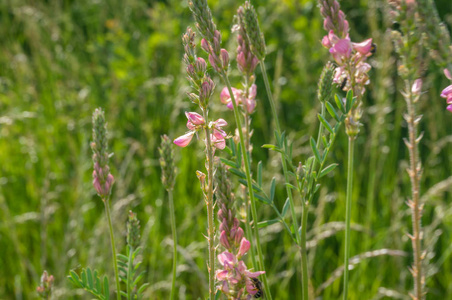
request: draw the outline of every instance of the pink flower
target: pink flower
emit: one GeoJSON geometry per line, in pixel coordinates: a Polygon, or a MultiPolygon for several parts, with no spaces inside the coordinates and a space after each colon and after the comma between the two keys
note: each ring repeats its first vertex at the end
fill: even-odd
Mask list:
{"type": "Polygon", "coordinates": [[[420,92],[422,88],[422,78],[421,80],[420,78],[415,80],[412,86],[411,92],[416,95],[418,95],[420,92]]]}
{"type": "Polygon", "coordinates": [[[440,96],[446,99],[446,100],[448,104],[452,104],[452,85],[449,85],[449,86],[445,88],[442,92],[440,96]]]}
{"type": "MultiPolygon", "coordinates": [[[[220,94],[220,101],[224,104],[226,104],[228,108],[232,110],[234,108],[233,107],[230,94],[228,88],[226,87],[225,86],[220,94]]],[[[237,106],[240,102],[241,97],[242,99],[242,91],[238,89],[234,88],[232,88],[232,90],[237,106]]]]}
{"type": "Polygon", "coordinates": [[[180,147],[184,147],[188,146],[188,145],[192,139],[195,132],[196,131],[190,131],[184,135],[179,137],[174,140],[174,144],[175,144],[180,147]]]}
{"type": "Polygon", "coordinates": [[[250,243],[246,238],[242,238],[240,245],[240,247],[238,253],[237,252],[238,257],[241,257],[247,253],[250,248],[250,243]]]}
{"type": "MultiPolygon", "coordinates": [[[[193,126],[204,125],[205,123],[205,121],[203,117],[199,114],[195,112],[185,112],[186,118],[187,116],[188,122],[190,122],[193,126]]],[[[187,126],[188,128],[188,125],[187,126]]]]}
{"type": "Polygon", "coordinates": [[[371,55],[372,43],[372,38],[371,38],[359,43],[352,43],[353,49],[362,54],[363,55],[367,56],[371,55]]]}
{"type": "Polygon", "coordinates": [[[351,39],[346,38],[345,39],[341,39],[330,48],[330,52],[337,63],[342,64],[345,57],[345,59],[346,59],[350,58],[352,51],[352,44],[350,40],[351,39]]]}

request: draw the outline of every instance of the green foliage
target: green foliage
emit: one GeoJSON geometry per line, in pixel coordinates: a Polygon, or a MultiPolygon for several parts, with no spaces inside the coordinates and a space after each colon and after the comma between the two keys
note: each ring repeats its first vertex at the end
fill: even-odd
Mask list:
{"type": "Polygon", "coordinates": [[[70,276],[68,276],[69,281],[76,287],[81,288],[85,290],[94,296],[98,299],[102,300],[106,300],[110,299],[109,286],[109,282],[107,276],[104,276],[102,282],[98,275],[98,271],[94,269],[94,272],[89,268],[83,269],[80,276],[76,272],[72,270],[70,272],[70,276]]]}
{"type": "Polygon", "coordinates": [[[141,262],[135,262],[136,257],[141,251],[141,246],[134,250],[131,246],[127,245],[126,251],[126,255],[118,254],[117,257],[118,263],[118,267],[121,273],[120,276],[120,280],[125,283],[127,292],[121,292],[121,294],[129,300],[139,300],[144,298],[143,293],[150,283],[139,284],[140,280],[142,280],[146,272],[147,271],[139,271],[140,265],[141,267],[141,262]]]}
{"type": "MultiPolygon", "coordinates": [[[[0,1],[0,163],[0,299],[33,298],[41,270],[45,269],[55,276],[54,292],[64,299],[91,299],[86,295],[79,295],[64,278],[76,265],[96,266],[100,273],[112,278],[111,256],[103,205],[92,189],[92,169],[89,145],[91,112],[98,106],[104,107],[112,141],[110,162],[116,181],[112,194],[114,225],[120,250],[125,244],[124,224],[128,209],[134,209],[142,222],[142,258],[143,282],[152,283],[144,293],[146,299],[168,299],[172,261],[171,247],[167,242],[171,232],[157,158],[160,135],[166,133],[172,139],[186,130],[183,112],[194,109],[185,94],[188,84],[183,73],[181,35],[194,22],[185,0],[125,1],[58,0],[36,1],[0,1]]],[[[388,248],[410,251],[411,246],[405,235],[411,223],[405,204],[410,192],[406,172],[407,154],[401,138],[407,134],[402,115],[405,107],[395,69],[396,61],[387,31],[386,0],[340,2],[350,21],[351,35],[358,41],[370,36],[378,46],[378,52],[369,60],[373,67],[368,91],[363,101],[363,126],[356,142],[355,205],[352,214],[351,256],[370,250],[388,248]]],[[[253,0],[267,45],[266,63],[277,102],[282,127],[293,144],[292,162],[302,161],[308,167],[313,159],[309,138],[318,131],[320,103],[317,99],[317,80],[329,54],[320,44],[324,31],[316,1],[280,0],[253,0]]],[[[419,103],[423,118],[421,129],[424,133],[420,153],[424,168],[421,190],[426,196],[423,224],[428,225],[424,235],[432,276],[425,282],[432,299],[443,299],[452,294],[451,254],[452,220],[450,212],[452,161],[451,142],[452,120],[438,94],[448,84],[438,67],[426,64],[425,92],[419,103]]],[[[283,181],[275,152],[260,148],[264,144],[277,144],[261,75],[257,70],[258,101],[253,121],[253,172],[256,186],[268,195],[255,190],[263,203],[258,203],[259,220],[278,220],[261,228],[266,269],[276,299],[287,299],[301,293],[299,274],[293,271],[300,263],[291,235],[295,231],[280,220],[289,220],[283,181]],[[282,218],[267,201],[273,176],[276,181],[274,204],[282,218]]],[[[343,262],[343,235],[340,225],[344,217],[346,137],[339,129],[334,146],[322,170],[334,162],[341,162],[334,170],[322,177],[308,219],[308,261],[313,290],[324,299],[339,299],[341,292],[340,278],[323,285],[343,262]]],[[[174,194],[180,254],[177,284],[189,300],[203,298],[207,291],[205,271],[205,228],[204,205],[195,173],[204,154],[198,145],[174,152],[181,158],[174,194]]],[[[350,274],[350,299],[383,299],[390,289],[402,295],[412,287],[409,271],[410,257],[382,256],[359,261],[350,274]]],[[[231,78],[235,87],[240,80],[234,70],[235,36],[229,32],[233,16],[241,2],[229,0],[208,0],[214,20],[231,55],[231,78]]],[[[223,86],[218,84],[211,113],[213,120],[220,116],[233,125],[232,113],[219,104],[218,95],[223,86]]],[[[451,8],[449,0],[435,1],[441,18],[450,29],[451,8]]],[[[332,132],[325,128],[326,139],[316,143],[321,156],[332,132]]],[[[235,163],[237,154],[217,151],[220,155],[235,163]]],[[[336,121],[327,112],[324,116],[334,131],[336,121]]],[[[337,113],[344,113],[337,101],[330,99],[337,113]]],[[[295,181],[297,170],[291,170],[295,181]]]]}

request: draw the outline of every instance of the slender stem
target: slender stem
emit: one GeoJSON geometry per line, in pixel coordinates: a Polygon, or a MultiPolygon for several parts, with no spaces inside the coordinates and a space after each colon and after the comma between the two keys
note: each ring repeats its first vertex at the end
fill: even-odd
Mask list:
{"type": "Polygon", "coordinates": [[[127,299],[132,299],[132,292],[131,287],[133,279],[132,277],[133,271],[133,254],[134,250],[129,244],[128,247],[127,245],[129,253],[128,262],[127,283],[127,299]]]}
{"type": "MultiPolygon", "coordinates": [[[[228,88],[229,93],[232,101],[235,119],[239,134],[242,157],[244,158],[245,171],[251,205],[251,210],[253,221],[254,234],[256,241],[256,247],[258,255],[258,262],[260,270],[264,270],[263,258],[262,253],[260,242],[258,227],[256,206],[255,201],[252,185],[251,173],[250,168],[250,163],[244,140],[243,133],[241,129],[242,128],[239,111],[236,102],[234,95],[232,91],[232,87],[229,81],[227,74],[222,70],[221,76],[225,83],[228,88]]],[[[266,295],[267,299],[271,300],[272,298],[268,284],[266,274],[263,274],[262,277],[264,285],[266,295]]],[[[252,248],[254,244],[250,241],[252,248]]]]}
{"type": "Polygon", "coordinates": [[[353,180],[354,148],[354,144],[355,136],[349,136],[348,149],[348,158],[347,179],[346,212],[346,220],[345,243],[344,266],[344,275],[343,298],[344,300],[348,299],[348,292],[349,270],[350,242],[350,225],[351,219],[352,197],[353,180]]]}
{"type": "Polygon", "coordinates": [[[215,234],[214,216],[213,193],[213,160],[214,156],[211,142],[210,133],[210,129],[207,124],[208,124],[208,114],[207,109],[203,109],[203,116],[206,123],[205,129],[206,139],[206,157],[208,165],[207,167],[208,177],[207,198],[205,199],[207,207],[208,225],[208,237],[209,259],[209,264],[208,268],[209,274],[209,300],[215,300],[215,253],[216,249],[214,244],[215,234]]]}
{"type": "Polygon", "coordinates": [[[104,203],[108,221],[110,235],[112,252],[113,258],[116,285],[117,295],[117,299],[120,300],[121,298],[119,276],[118,267],[117,265],[116,250],[114,238],[113,229],[112,225],[111,218],[109,203],[109,199],[108,198],[106,199],[102,199],[104,203]]]}
{"type": "Polygon", "coordinates": [[[173,193],[172,189],[169,189],[168,192],[169,205],[170,213],[170,217],[172,233],[173,241],[173,256],[172,277],[172,281],[170,297],[171,300],[174,300],[175,295],[176,291],[175,286],[176,278],[177,256],[177,242],[176,223],[176,219],[174,206],[173,197],[173,193]]]}
{"type": "Polygon", "coordinates": [[[409,144],[408,146],[410,159],[409,176],[411,180],[412,196],[412,200],[408,202],[410,207],[412,210],[412,224],[413,236],[411,237],[414,256],[414,264],[412,272],[414,278],[415,292],[416,300],[424,299],[423,286],[422,258],[421,241],[421,214],[422,209],[420,201],[420,165],[418,153],[417,128],[416,114],[413,96],[411,92],[411,84],[407,79],[406,84],[406,98],[408,114],[407,120],[409,131],[409,144]]]}
{"type": "MultiPolygon", "coordinates": [[[[307,232],[307,223],[309,210],[308,210],[310,202],[312,198],[313,194],[311,193],[308,200],[304,199],[303,204],[302,202],[303,207],[301,225],[302,223],[301,230],[300,244],[301,254],[301,262],[302,278],[302,282],[303,300],[308,300],[309,298],[308,287],[309,279],[308,275],[307,254],[307,242],[306,238],[307,232]]],[[[320,122],[317,140],[317,145],[320,145],[320,141],[323,131],[323,126],[320,122]]],[[[325,110],[325,106],[323,102],[321,104],[321,115],[324,116],[325,110]]],[[[320,166],[319,172],[316,174],[319,174],[323,166],[324,160],[320,166]]],[[[311,169],[315,169],[315,165],[316,161],[315,160],[311,169]]],[[[314,181],[314,187],[317,180],[317,176],[314,181]]],[[[303,191],[300,191],[301,196],[303,191]]],[[[329,151],[329,149],[326,150],[329,151]]]]}
{"type": "MultiPolygon", "coordinates": [[[[260,65],[265,85],[273,116],[275,123],[276,130],[279,136],[281,136],[281,130],[278,117],[271,90],[265,66],[263,60],[260,65]]],[[[291,215],[294,223],[294,227],[297,244],[300,245],[300,238],[298,222],[296,218],[295,209],[292,192],[290,187],[286,184],[286,190],[289,200],[291,215]]],[[[285,183],[290,183],[289,175],[287,167],[287,163],[284,157],[284,153],[280,153],[283,170],[284,177],[285,179],[285,183]]]]}
{"type": "MultiPolygon", "coordinates": [[[[251,162],[251,145],[249,128],[250,122],[250,117],[246,109],[244,113],[245,131],[245,145],[248,152],[248,156],[251,162]]],[[[248,198],[245,187],[244,192],[245,211],[246,221],[245,227],[247,236],[251,237],[252,235],[250,223],[249,213],[249,207],[248,198]]],[[[245,82],[245,98],[247,99],[249,96],[249,81],[248,76],[244,76],[245,82]]],[[[255,250],[253,245],[250,249],[251,258],[253,266],[257,267],[255,255],[255,250]]]]}
{"type": "Polygon", "coordinates": [[[306,240],[307,224],[308,216],[308,211],[309,203],[303,203],[302,220],[301,243],[301,250],[302,272],[302,291],[303,295],[302,299],[305,300],[309,300],[308,285],[309,278],[308,275],[307,257],[306,240]]]}

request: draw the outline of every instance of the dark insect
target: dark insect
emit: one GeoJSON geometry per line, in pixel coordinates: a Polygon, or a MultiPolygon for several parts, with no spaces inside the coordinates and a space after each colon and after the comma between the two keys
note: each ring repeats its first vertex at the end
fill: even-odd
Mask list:
{"type": "Polygon", "coordinates": [[[347,81],[347,77],[345,77],[342,82],[340,88],[342,91],[346,85],[347,81]]]}
{"type": "Polygon", "coordinates": [[[254,298],[259,298],[263,296],[263,289],[262,284],[260,280],[256,278],[252,278],[252,277],[250,278],[253,283],[254,286],[257,291],[255,295],[254,294],[254,298]]]}
{"type": "Polygon", "coordinates": [[[374,43],[371,44],[371,48],[370,52],[372,55],[376,53],[377,49],[377,45],[374,43]]]}

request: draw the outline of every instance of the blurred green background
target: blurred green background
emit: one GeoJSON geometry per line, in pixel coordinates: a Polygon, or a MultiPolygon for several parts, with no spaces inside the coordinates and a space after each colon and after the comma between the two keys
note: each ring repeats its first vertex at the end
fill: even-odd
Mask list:
{"type": "MultiPolygon", "coordinates": [[[[102,203],[92,188],[91,138],[91,113],[98,106],[105,108],[110,134],[111,165],[116,181],[112,195],[114,222],[118,247],[121,251],[125,243],[125,222],[128,210],[133,209],[141,220],[145,279],[151,283],[146,299],[168,299],[171,278],[172,244],[166,195],[161,185],[157,148],[163,133],[173,138],[186,132],[184,111],[196,109],[185,96],[188,86],[181,62],[183,51],[180,38],[188,25],[194,26],[186,1],[96,0],[1,0],[0,8],[0,299],[36,299],[35,290],[44,269],[55,276],[54,299],[90,299],[83,291],[74,290],[66,278],[69,270],[90,266],[108,274],[113,282],[109,237],[102,203]]],[[[355,182],[352,227],[352,256],[362,254],[351,272],[350,299],[406,299],[413,282],[408,267],[412,260],[411,245],[405,233],[412,231],[410,214],[405,202],[411,192],[406,171],[408,154],[402,139],[408,133],[402,117],[406,105],[398,90],[403,87],[396,74],[397,57],[392,49],[386,3],[379,0],[340,2],[350,22],[352,40],[360,41],[371,36],[379,47],[372,59],[371,83],[365,97],[364,125],[357,141],[355,182]],[[407,251],[405,256],[386,255],[380,248],[407,251]]],[[[317,131],[319,104],[316,100],[317,81],[323,65],[331,58],[319,43],[324,33],[317,2],[306,0],[254,0],[268,45],[267,68],[272,80],[283,128],[293,142],[296,160],[304,160],[309,153],[308,137],[317,131]]],[[[428,266],[428,299],[452,299],[452,209],[451,203],[452,165],[452,117],[439,93],[449,83],[432,62],[428,62],[420,111],[424,116],[420,127],[425,133],[421,145],[421,156],[425,167],[422,183],[423,199],[426,203],[423,220],[428,266]]],[[[339,299],[342,287],[336,269],[343,265],[343,254],[346,172],[346,135],[338,136],[330,161],[341,164],[322,184],[318,199],[314,200],[309,218],[309,262],[311,293],[321,299],[339,299]]],[[[179,174],[177,178],[175,197],[179,242],[179,254],[177,285],[180,299],[204,298],[207,293],[205,207],[194,170],[204,169],[202,143],[192,143],[189,147],[177,150],[179,174]]],[[[261,230],[266,269],[274,299],[298,298],[301,291],[298,251],[280,225],[276,224],[261,230]]],[[[266,183],[275,175],[278,181],[277,204],[282,207],[285,197],[278,157],[259,146],[272,141],[271,115],[261,75],[257,69],[258,109],[253,120],[254,168],[258,160],[263,160],[266,183]]],[[[209,2],[226,47],[233,57],[237,45],[230,31],[233,15],[242,1],[213,0],[209,2]]],[[[450,26],[452,22],[452,3],[448,0],[436,1],[441,18],[450,26]]],[[[233,114],[217,101],[212,102],[212,116],[225,118],[233,127],[233,114]]],[[[273,211],[259,203],[259,220],[274,219],[273,211]]],[[[237,87],[241,79],[233,60],[231,76],[237,87]]],[[[223,85],[218,82],[216,100],[223,85]]]]}

